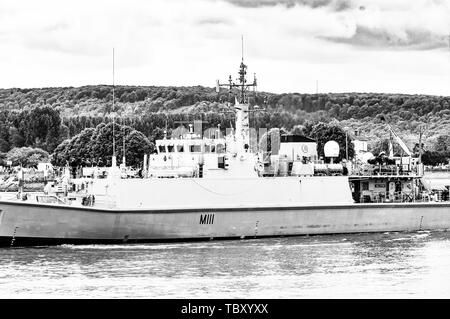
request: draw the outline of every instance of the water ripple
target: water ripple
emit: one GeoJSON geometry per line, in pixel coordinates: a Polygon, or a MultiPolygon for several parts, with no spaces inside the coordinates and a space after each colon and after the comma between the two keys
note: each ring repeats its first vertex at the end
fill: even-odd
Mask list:
{"type": "Polygon", "coordinates": [[[161,244],[97,245],[65,245],[52,247],[0,249],[0,297],[5,298],[214,298],[428,298],[450,298],[450,285],[445,284],[445,278],[450,278],[450,232],[420,232],[411,233],[397,232],[367,234],[278,238],[268,239],[161,244]]]}

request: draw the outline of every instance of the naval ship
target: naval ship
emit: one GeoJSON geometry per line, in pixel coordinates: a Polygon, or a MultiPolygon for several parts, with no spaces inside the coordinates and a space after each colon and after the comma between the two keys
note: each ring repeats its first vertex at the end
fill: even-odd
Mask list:
{"type": "MultiPolygon", "coordinates": [[[[444,185],[438,191],[423,182],[423,164],[410,153],[406,159],[388,156],[374,163],[352,161],[328,164],[318,156],[316,140],[296,135],[281,135],[278,154],[252,144],[249,115],[255,108],[249,101],[250,92],[256,90],[256,78],[249,84],[246,78],[247,68],[242,58],[237,83],[233,82],[231,75],[227,84],[216,83],[217,92],[227,86],[230,93],[236,92],[234,105],[229,105],[235,113],[235,126],[223,135],[220,129],[203,132],[192,125],[183,134],[156,140],[156,154],[143,154],[143,178],[124,178],[114,154],[107,178],[88,178],[74,179],[67,173],[55,185],[48,184],[44,192],[0,193],[0,245],[11,247],[29,245],[150,242],[154,241],[230,239],[348,233],[433,230],[450,228],[450,202],[448,196],[449,185],[444,185]]],[[[325,155],[332,159],[338,155],[339,147],[333,140],[325,145],[325,155]]]]}

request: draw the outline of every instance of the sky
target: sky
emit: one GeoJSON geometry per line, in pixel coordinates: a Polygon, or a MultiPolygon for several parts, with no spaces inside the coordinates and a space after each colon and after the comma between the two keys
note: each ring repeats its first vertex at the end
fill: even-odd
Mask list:
{"type": "Polygon", "coordinates": [[[244,36],[244,60],[248,67],[249,79],[256,73],[259,91],[279,93],[374,92],[419,94],[450,95],[450,0],[125,0],[76,0],[52,1],[0,0],[0,88],[21,88],[74,86],[112,84],[113,47],[115,52],[115,84],[120,85],[188,86],[196,85],[214,87],[216,79],[225,82],[230,74],[236,79],[241,58],[241,36],[244,36]]]}

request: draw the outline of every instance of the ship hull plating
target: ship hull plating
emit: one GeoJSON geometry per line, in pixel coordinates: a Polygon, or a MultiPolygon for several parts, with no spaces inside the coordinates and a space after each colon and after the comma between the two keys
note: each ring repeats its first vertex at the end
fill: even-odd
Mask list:
{"type": "Polygon", "coordinates": [[[450,228],[450,203],[368,204],[313,206],[256,207],[195,209],[167,209],[117,210],[10,202],[2,201],[0,205],[0,243],[4,246],[43,245],[51,244],[124,243],[183,240],[197,240],[286,236],[370,232],[433,230],[450,228]]]}

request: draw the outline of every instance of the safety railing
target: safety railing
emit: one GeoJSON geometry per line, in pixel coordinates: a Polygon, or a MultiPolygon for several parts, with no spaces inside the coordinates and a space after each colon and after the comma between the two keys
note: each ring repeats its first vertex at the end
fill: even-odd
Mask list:
{"type": "Polygon", "coordinates": [[[386,176],[413,175],[417,174],[416,170],[412,169],[403,169],[403,167],[399,165],[374,165],[367,164],[363,165],[360,165],[352,167],[351,175],[364,176],[386,176]]]}
{"type": "Polygon", "coordinates": [[[444,197],[444,194],[439,192],[432,194],[424,192],[420,192],[416,194],[412,194],[401,192],[393,192],[395,193],[387,192],[378,192],[373,195],[360,195],[360,203],[366,203],[370,202],[375,203],[392,203],[415,202],[438,202],[449,201],[448,195],[444,197]]]}

